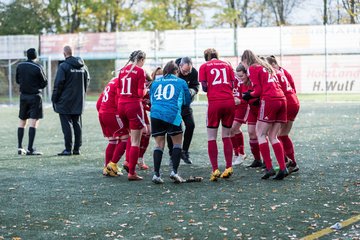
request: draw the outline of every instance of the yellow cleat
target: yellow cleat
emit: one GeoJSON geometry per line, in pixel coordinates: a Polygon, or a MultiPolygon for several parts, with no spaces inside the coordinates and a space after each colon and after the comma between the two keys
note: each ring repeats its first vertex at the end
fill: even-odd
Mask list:
{"type": "Polygon", "coordinates": [[[117,177],[115,176],[121,175],[121,173],[118,168],[117,164],[112,162],[109,162],[106,167],[108,174],[108,176],[117,177]]]}
{"type": "Polygon", "coordinates": [[[222,173],[220,177],[223,178],[229,178],[233,173],[233,168],[231,167],[228,168],[227,167],[223,173],[222,173]]]}
{"type": "Polygon", "coordinates": [[[219,170],[217,169],[214,171],[213,171],[210,177],[210,181],[217,181],[217,178],[219,178],[221,174],[219,170]]]}

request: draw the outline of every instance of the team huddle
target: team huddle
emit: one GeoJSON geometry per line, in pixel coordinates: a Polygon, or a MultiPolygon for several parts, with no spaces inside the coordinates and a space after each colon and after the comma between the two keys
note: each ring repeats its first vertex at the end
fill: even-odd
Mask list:
{"type": "Polygon", "coordinates": [[[204,53],[205,63],[201,65],[198,73],[192,65],[191,59],[187,57],[168,62],[163,69],[157,68],[150,76],[142,69],[147,55],[141,50],[132,52],[124,67],[120,69],[119,74],[108,83],[99,98],[96,105],[103,134],[109,141],[105,151],[105,159],[103,174],[107,176],[123,175],[117,164],[125,154],[122,166],[128,173],[128,181],[135,181],[144,179],[135,171],[150,169],[142,158],[149,144],[150,134],[156,142],[153,153],[154,174],[151,180],[157,184],[164,183],[160,170],[166,139],[168,143],[171,169],[170,178],[176,183],[186,182],[177,172],[182,158],[186,164],[191,164],[189,149],[195,125],[190,105],[201,85],[203,91],[207,93],[208,104],[207,115],[208,156],[212,167],[209,181],[215,181],[219,178],[229,178],[233,173],[233,165],[241,164],[247,156],[244,151],[244,137],[240,127],[247,122],[250,148],[254,159],[249,168],[265,168],[262,179],[268,179],[274,175],[273,179],[282,180],[288,175],[299,170],[295,157],[293,143],[288,136],[300,107],[292,77],[287,71],[278,65],[275,57],[260,58],[249,50],[245,50],[241,58],[241,62],[234,71],[230,63],[220,60],[216,49],[206,49],[204,53]],[[226,165],[222,172],[218,166],[218,157],[217,134],[220,123],[224,154],[226,165]],[[275,171],[272,165],[269,142],[272,147],[279,166],[279,172],[275,171]],[[183,133],[182,121],[186,125],[183,133]],[[146,112],[150,113],[150,119],[146,112]]]}

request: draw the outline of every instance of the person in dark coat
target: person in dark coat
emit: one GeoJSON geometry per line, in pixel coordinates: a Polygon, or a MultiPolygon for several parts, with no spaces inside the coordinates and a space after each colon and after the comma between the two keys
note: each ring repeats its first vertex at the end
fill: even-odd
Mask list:
{"type": "Polygon", "coordinates": [[[18,155],[42,155],[42,152],[36,151],[33,147],[37,127],[39,123],[39,119],[43,118],[42,95],[42,89],[46,87],[48,83],[47,78],[41,65],[36,62],[37,56],[37,51],[33,48],[27,49],[27,56],[28,60],[20,63],[16,69],[16,81],[20,87],[20,98],[19,123],[17,135],[18,135],[18,155]],[[29,134],[28,150],[23,149],[22,142],[25,128],[28,122],[29,124],[29,134]]]}
{"type": "MultiPolygon", "coordinates": [[[[178,77],[184,79],[188,86],[190,93],[192,102],[199,90],[198,71],[193,67],[193,63],[189,57],[177,58],[175,62],[179,68],[179,72],[178,77]]],[[[189,150],[193,135],[195,127],[195,123],[191,106],[183,106],[181,112],[182,119],[185,125],[184,137],[183,139],[181,159],[188,164],[192,164],[189,153],[189,150]]],[[[170,137],[168,135],[167,137],[168,146],[170,155],[171,157],[173,145],[170,137]]]]}
{"type": "Polygon", "coordinates": [[[59,114],[63,135],[64,133],[65,149],[57,155],[61,156],[78,155],[80,154],[80,148],[82,144],[82,126],[81,115],[83,111],[85,102],[85,96],[90,79],[87,67],[82,59],[72,56],[72,50],[70,46],[64,46],[64,54],[65,60],[59,66],[56,75],[52,97],[54,111],[59,114]],[[74,145],[72,141],[72,131],[71,127],[72,127],[75,134],[74,145]]]}

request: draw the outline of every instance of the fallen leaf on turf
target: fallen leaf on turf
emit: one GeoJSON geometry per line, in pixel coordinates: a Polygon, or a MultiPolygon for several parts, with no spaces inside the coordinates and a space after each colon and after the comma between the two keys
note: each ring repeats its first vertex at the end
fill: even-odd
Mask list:
{"type": "Polygon", "coordinates": [[[281,206],[279,205],[275,205],[271,206],[272,211],[273,210],[277,210],[275,209],[281,206]]]}
{"type": "Polygon", "coordinates": [[[220,226],[219,225],[219,229],[223,231],[227,231],[228,229],[228,228],[220,226]]]}
{"type": "Polygon", "coordinates": [[[164,239],[161,235],[157,235],[150,238],[151,239],[164,239]]]}

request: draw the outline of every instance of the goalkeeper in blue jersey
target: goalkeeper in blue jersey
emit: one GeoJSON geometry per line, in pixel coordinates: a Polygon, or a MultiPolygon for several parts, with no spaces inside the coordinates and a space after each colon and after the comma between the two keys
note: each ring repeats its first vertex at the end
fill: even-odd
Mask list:
{"type": "Polygon", "coordinates": [[[163,77],[154,80],[150,88],[150,95],[151,109],[150,111],[152,136],[155,138],[156,145],[153,153],[154,169],[155,174],[151,180],[155,183],[164,183],[160,175],[160,169],[165,142],[165,135],[167,134],[172,137],[173,147],[171,159],[173,163],[173,168],[170,177],[175,183],[181,183],[186,181],[177,174],[181,156],[183,131],[181,123],[182,121],[181,110],[183,105],[189,106],[191,102],[190,92],[185,81],[177,76],[179,70],[178,67],[174,61],[170,61],[165,66],[163,70],[163,77]]]}

